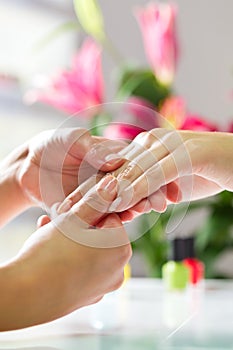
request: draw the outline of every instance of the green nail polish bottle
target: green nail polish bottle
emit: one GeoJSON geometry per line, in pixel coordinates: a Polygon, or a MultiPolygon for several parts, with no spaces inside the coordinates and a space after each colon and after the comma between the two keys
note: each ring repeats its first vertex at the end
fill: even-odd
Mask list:
{"type": "Polygon", "coordinates": [[[165,285],[166,289],[171,291],[174,290],[183,290],[187,287],[189,278],[189,272],[188,268],[184,265],[183,261],[185,258],[185,249],[184,240],[182,239],[174,239],[172,242],[171,260],[166,263],[162,268],[162,275],[165,285]]]}

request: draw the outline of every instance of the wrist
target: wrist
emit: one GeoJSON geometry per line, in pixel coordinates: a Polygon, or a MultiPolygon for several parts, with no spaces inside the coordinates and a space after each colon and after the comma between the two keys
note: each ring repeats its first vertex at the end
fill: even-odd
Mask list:
{"type": "Polygon", "coordinates": [[[0,165],[0,203],[4,204],[4,211],[1,213],[0,224],[5,224],[6,221],[17,215],[21,212],[27,209],[33,205],[26,195],[20,183],[19,178],[19,174],[22,167],[27,154],[27,149],[25,145],[24,145],[19,148],[11,153],[8,157],[3,160],[0,165]]]}

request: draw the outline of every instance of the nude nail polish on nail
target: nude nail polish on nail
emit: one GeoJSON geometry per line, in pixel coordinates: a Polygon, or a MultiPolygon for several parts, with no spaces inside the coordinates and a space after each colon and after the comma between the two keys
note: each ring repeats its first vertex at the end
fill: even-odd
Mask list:
{"type": "Polygon", "coordinates": [[[67,201],[66,199],[58,209],[57,212],[59,215],[68,211],[72,206],[72,201],[68,199],[67,201]]]}
{"type": "Polygon", "coordinates": [[[106,191],[110,193],[112,193],[116,192],[117,183],[117,179],[115,178],[114,178],[109,182],[108,182],[105,188],[105,192],[106,191]]]}
{"type": "Polygon", "coordinates": [[[122,201],[122,199],[123,198],[119,197],[118,198],[114,200],[112,204],[110,205],[109,210],[109,211],[114,212],[116,211],[119,205],[122,201]]]}
{"type": "Polygon", "coordinates": [[[120,160],[122,158],[117,154],[109,154],[105,157],[105,161],[109,162],[110,161],[120,160]]]}

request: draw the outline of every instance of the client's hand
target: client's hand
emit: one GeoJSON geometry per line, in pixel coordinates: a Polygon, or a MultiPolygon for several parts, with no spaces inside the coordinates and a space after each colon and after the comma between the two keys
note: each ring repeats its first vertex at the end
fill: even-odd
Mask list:
{"type": "MultiPolygon", "coordinates": [[[[233,171],[233,135],[226,133],[179,131],[163,129],[154,129],[149,132],[141,133],[125,148],[119,152],[120,156],[128,160],[112,174],[118,178],[119,187],[118,190],[118,197],[109,209],[114,212],[118,212],[122,221],[129,221],[139,214],[153,210],[160,212],[165,211],[169,203],[176,203],[204,198],[218,193],[225,189],[232,191],[233,187],[232,175],[233,171]]],[[[70,207],[84,195],[89,188],[95,184],[96,178],[93,177],[79,187],[72,193],[66,199],[59,209],[61,212],[66,210],[70,207]]]]}
{"type": "Polygon", "coordinates": [[[123,157],[129,160],[113,174],[118,178],[119,184],[118,197],[111,207],[111,210],[118,212],[124,212],[122,219],[131,219],[137,214],[153,209],[157,211],[164,211],[168,203],[186,201],[204,198],[215,194],[225,189],[233,192],[233,135],[225,133],[179,131],[161,129],[153,129],[152,131],[139,134],[129,146],[118,153],[123,157]]]}

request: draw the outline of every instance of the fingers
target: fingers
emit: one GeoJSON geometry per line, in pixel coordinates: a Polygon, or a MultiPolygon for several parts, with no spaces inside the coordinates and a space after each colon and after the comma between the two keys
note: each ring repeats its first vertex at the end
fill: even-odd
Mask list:
{"type": "Polygon", "coordinates": [[[85,194],[92,188],[97,185],[98,182],[103,178],[104,174],[97,174],[92,176],[84,182],[75,190],[66,197],[66,198],[57,209],[57,213],[59,214],[63,213],[67,211],[76,203],[83,198],[85,194]]]}
{"type": "Polygon", "coordinates": [[[165,195],[162,190],[159,190],[155,193],[154,193],[147,198],[142,200],[138,203],[129,209],[118,214],[123,222],[131,221],[132,220],[138,216],[143,214],[148,213],[152,210],[153,210],[159,213],[163,213],[167,208],[167,199],[165,195]]]}
{"type": "Polygon", "coordinates": [[[47,215],[43,215],[39,217],[37,221],[37,227],[38,229],[43,226],[49,223],[51,220],[47,215]]]}
{"type": "Polygon", "coordinates": [[[123,163],[122,157],[118,155],[118,152],[124,148],[127,144],[122,141],[117,141],[109,140],[104,138],[92,136],[88,130],[80,128],[75,128],[73,129],[63,129],[58,133],[57,137],[59,140],[62,139],[63,151],[67,152],[66,156],[67,160],[70,156],[73,162],[79,162],[84,160],[95,168],[99,170],[107,171],[115,169],[123,163]]]}
{"type": "MultiPolygon", "coordinates": [[[[123,153],[125,158],[130,159],[130,161],[125,163],[125,164],[114,172],[114,174],[119,180],[119,193],[124,191],[126,187],[128,187],[137,179],[150,169],[161,160],[166,157],[183,144],[183,141],[180,136],[177,132],[169,131],[162,129],[156,129],[149,133],[142,133],[136,137],[133,142],[134,146],[130,145],[120,153],[123,153]],[[128,153],[124,152],[128,151],[128,153]]],[[[128,197],[134,195],[128,193],[128,197]]]]}
{"type": "Polygon", "coordinates": [[[164,194],[167,200],[172,203],[180,203],[182,200],[182,192],[176,181],[172,181],[174,182],[169,183],[165,186],[162,187],[161,190],[164,194]]]}
{"type": "Polygon", "coordinates": [[[77,243],[91,247],[100,248],[107,248],[120,247],[129,243],[129,239],[118,215],[116,214],[109,214],[109,206],[116,197],[117,193],[117,179],[110,175],[107,175],[77,203],[67,212],[54,216],[53,224],[67,237],[77,243]]]}
{"type": "MultiPolygon", "coordinates": [[[[134,180],[134,175],[132,169],[125,173],[123,178],[128,184],[121,192],[117,200],[111,205],[110,209],[113,211],[122,211],[128,209],[133,206],[144,198],[148,197],[153,193],[158,191],[162,187],[172,182],[178,178],[182,177],[193,173],[191,161],[185,145],[185,143],[177,148],[170,154],[166,156],[159,161],[154,164],[140,176],[134,180]]],[[[192,183],[190,183],[189,192],[192,190],[192,183]]],[[[120,189],[121,187],[119,183],[120,189]]]]}
{"type": "MultiPolygon", "coordinates": [[[[132,254],[132,251],[127,234],[122,224],[122,222],[118,214],[113,213],[115,214],[110,214],[99,222],[97,232],[100,227],[99,233],[98,231],[96,235],[103,235],[103,232],[107,232],[107,236],[110,241],[112,246],[118,247],[122,247],[119,249],[124,249],[125,251],[125,258],[124,265],[127,263],[130,258],[132,254]]],[[[104,234],[106,238],[106,233],[104,233],[104,234]]]]}
{"type": "Polygon", "coordinates": [[[131,221],[139,215],[141,214],[138,214],[129,210],[127,210],[119,213],[118,214],[120,218],[123,223],[126,223],[131,221]]]}
{"type": "Polygon", "coordinates": [[[105,176],[97,185],[88,192],[86,194],[81,200],[72,207],[72,210],[81,220],[90,225],[95,225],[105,216],[108,211],[109,207],[112,202],[116,197],[117,193],[117,179],[110,175],[105,176]]]}
{"type": "Polygon", "coordinates": [[[84,197],[80,201],[73,205],[71,209],[59,215],[54,215],[54,219],[53,222],[58,229],[67,237],[77,243],[92,247],[107,248],[120,246],[128,243],[128,238],[124,229],[118,217],[110,222],[111,216],[107,222],[111,228],[105,228],[104,226],[106,222],[104,221],[100,230],[97,227],[98,223],[106,217],[109,211],[109,206],[116,197],[117,193],[117,179],[110,175],[107,175],[95,186],[88,191],[84,197]]]}
{"type": "Polygon", "coordinates": [[[102,138],[91,137],[92,138],[86,153],[85,160],[95,168],[102,171],[106,172],[113,171],[124,163],[124,159],[119,153],[122,149],[126,147],[126,143],[122,141],[117,141],[109,140],[102,138]]]}
{"type": "Polygon", "coordinates": [[[120,219],[121,217],[122,222],[127,222],[131,221],[138,216],[142,214],[149,213],[152,209],[149,199],[144,199],[131,208],[123,212],[119,213],[120,219]]]}
{"type": "Polygon", "coordinates": [[[100,228],[123,228],[122,222],[117,214],[113,213],[111,214],[110,214],[106,217],[101,220],[98,224],[97,227],[100,228]]]}

